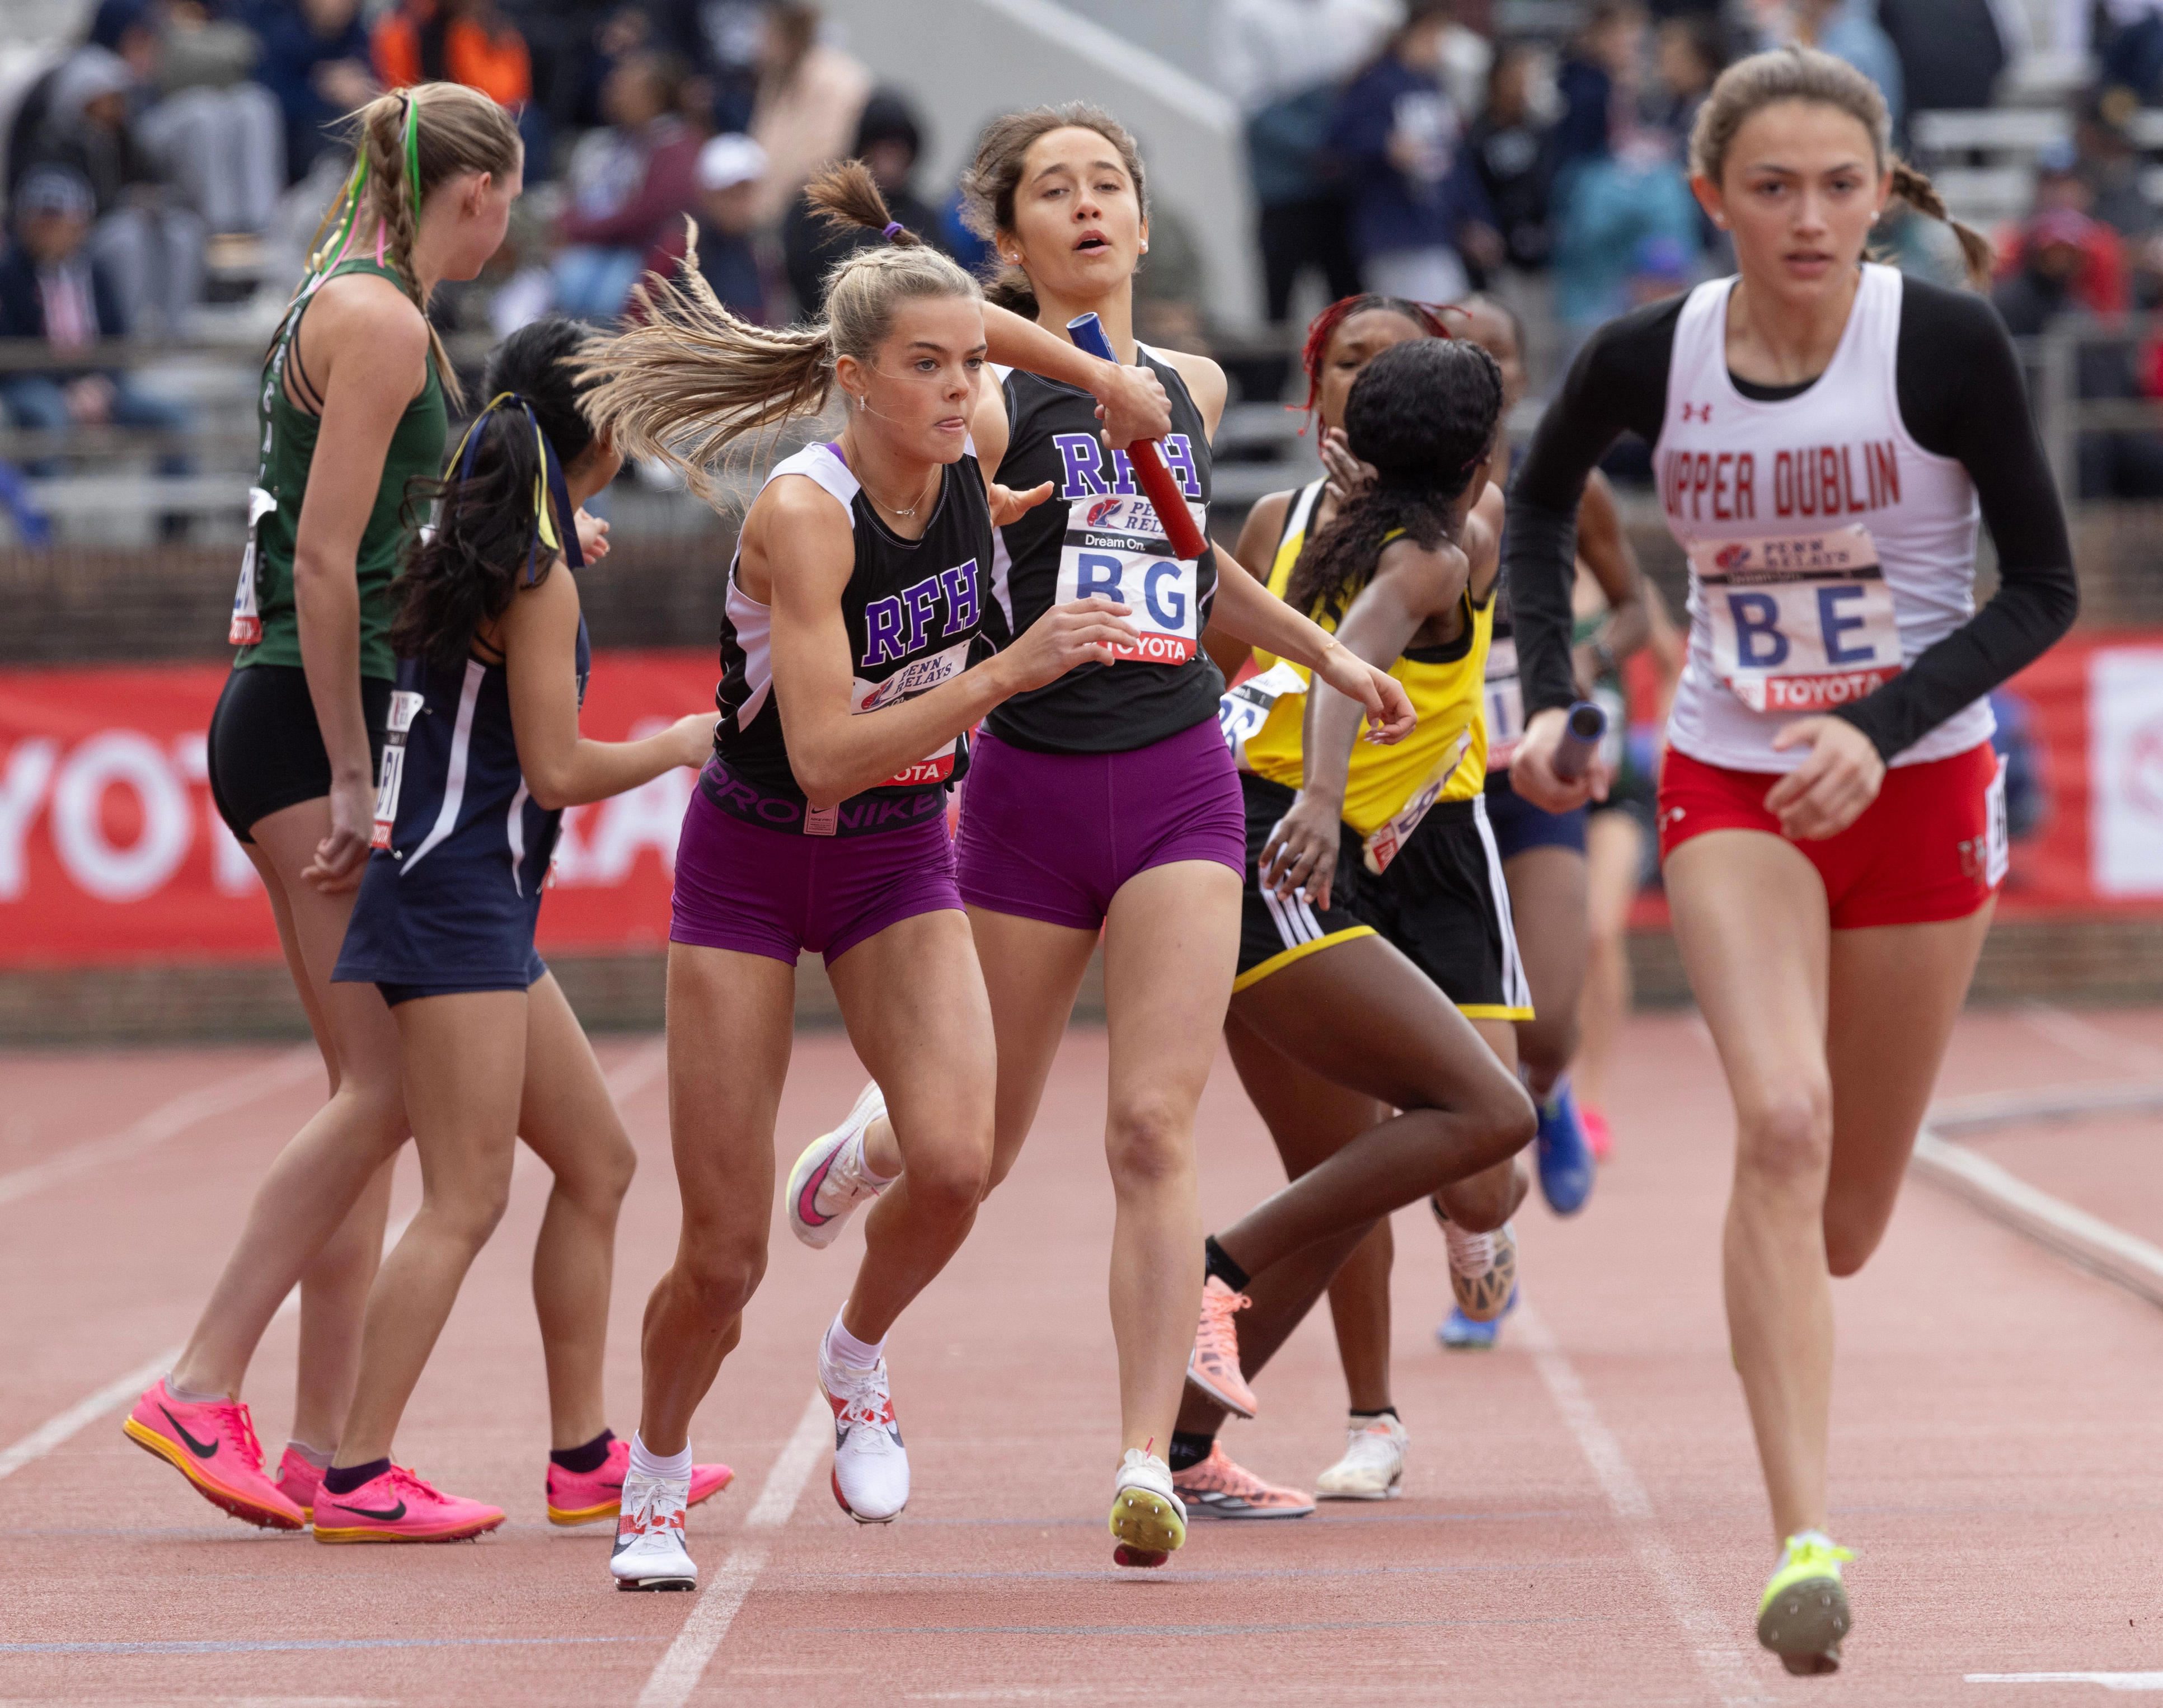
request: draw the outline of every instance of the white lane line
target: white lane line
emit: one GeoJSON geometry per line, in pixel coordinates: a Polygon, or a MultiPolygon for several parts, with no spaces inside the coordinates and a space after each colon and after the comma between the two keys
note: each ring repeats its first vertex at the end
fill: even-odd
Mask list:
{"type": "MultiPolygon", "coordinates": [[[[185,1348],[175,1344],[142,1366],[118,1378],[45,1423],[0,1453],[0,1480],[43,1457],[113,1410],[132,1402],[144,1390],[170,1371],[185,1348]]],[[[387,1255],[410,1224],[416,1212],[409,1212],[386,1227],[383,1250],[387,1255]]],[[[291,1289],[272,1318],[275,1323],[296,1314],[299,1307],[301,1291],[297,1286],[291,1289]]]]}
{"type": "Polygon", "coordinates": [[[1716,1699],[1725,1705],[1772,1700],[1762,1691],[1752,1660],[1734,1643],[1732,1630],[1700,1599],[1679,1553],[1656,1529],[1652,1501],[1616,1436],[1601,1418],[1574,1366],[1541,1317],[1521,1302],[1516,1312],[1517,1336],[1531,1353],[1537,1370],[1620,1523],[1642,1567],[1658,1585],[1716,1699]]]}
{"type": "MultiPolygon", "coordinates": [[[[62,1176],[51,1171],[71,1163],[66,1172],[76,1172],[154,1145],[205,1119],[241,1106],[275,1087],[292,1082],[322,1059],[312,1045],[297,1049],[268,1068],[259,1067],[182,1095],[146,1116],[126,1131],[13,1175],[0,1176],[0,1204],[8,1202],[7,1187],[29,1176],[50,1175],[24,1191],[62,1176]]],[[[97,1390],[0,1451],[0,1481],[49,1454],[110,1412],[134,1400],[142,1391],[170,1370],[184,1348],[175,1346],[97,1390]]],[[[610,1096],[621,1103],[648,1087],[666,1066],[665,1040],[645,1045],[605,1077],[610,1096]]],[[[386,1226],[383,1250],[387,1255],[409,1227],[416,1213],[411,1211],[386,1226]]],[[[283,1301],[273,1321],[291,1316],[299,1308],[300,1290],[296,1286],[283,1301]]],[[[537,1159],[522,1149],[514,1166],[514,1176],[526,1171],[537,1159]]]]}
{"type": "Polygon", "coordinates": [[[2098,1066],[2119,1069],[2135,1068],[2152,1071],[2163,1067],[2163,1049],[2100,1026],[2073,1012],[2043,1003],[2026,1006],[2020,1011],[2024,1024],[2065,1052],[2098,1066]]]}
{"type": "Polygon", "coordinates": [[[1994,1161],[1936,1134],[1926,1126],[1919,1137],[1910,1161],[1910,1170],[1961,1196],[1988,1215],[2077,1264],[2152,1302],[2163,1305],[2163,1249],[2025,1182],[1994,1161]]]}
{"type": "Polygon", "coordinates": [[[702,1584],[696,1602],[678,1635],[655,1669],[637,1700],[636,1708],[684,1708],[766,1563],[771,1547],[770,1534],[787,1524],[823,1453],[831,1446],[832,1413],[823,1395],[814,1391],[744,1522],[745,1537],[717,1572],[702,1584]]]}
{"type": "Polygon", "coordinates": [[[147,1113],[118,1134],[80,1145],[45,1160],[0,1176],[0,1206],[9,1204],[77,1175],[140,1155],[203,1122],[231,1112],[322,1071],[321,1054],[312,1045],[300,1046],[266,1064],[258,1064],[180,1095],[147,1113]]]}
{"type": "Polygon", "coordinates": [[[1964,1682],[1984,1684],[2094,1684],[2111,1691],[2130,1692],[2163,1691],[2163,1672],[2040,1672],[2022,1674],[1977,1674],[1964,1675],[1964,1682]]]}
{"type": "Polygon", "coordinates": [[[142,1391],[165,1375],[183,1349],[175,1345],[135,1370],[120,1376],[50,1419],[0,1453],[0,1481],[39,1459],[117,1407],[133,1402],[142,1391]]]}

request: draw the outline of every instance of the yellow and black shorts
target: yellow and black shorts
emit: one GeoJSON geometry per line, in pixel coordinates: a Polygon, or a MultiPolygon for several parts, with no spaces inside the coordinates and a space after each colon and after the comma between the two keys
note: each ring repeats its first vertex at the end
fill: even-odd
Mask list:
{"type": "MultiPolygon", "coordinates": [[[[1501,860],[1488,820],[1483,796],[1442,802],[1431,809],[1381,876],[1359,872],[1359,885],[1351,901],[1354,914],[1414,961],[1467,1017],[1474,1019],[1529,1020],[1535,1017],[1532,997],[1516,940],[1501,860]]],[[[1350,857],[1356,864],[1359,849],[1354,842],[1350,857]]]]}
{"type": "Polygon", "coordinates": [[[1292,804],[1296,791],[1275,782],[1244,772],[1239,778],[1245,811],[1246,848],[1239,951],[1233,990],[1241,991],[1315,951],[1356,937],[1375,935],[1351,909],[1361,883],[1375,882],[1362,866],[1362,838],[1349,826],[1340,825],[1340,851],[1332,888],[1332,906],[1318,909],[1297,895],[1281,899],[1260,884],[1260,861],[1272,830],[1292,804]]]}

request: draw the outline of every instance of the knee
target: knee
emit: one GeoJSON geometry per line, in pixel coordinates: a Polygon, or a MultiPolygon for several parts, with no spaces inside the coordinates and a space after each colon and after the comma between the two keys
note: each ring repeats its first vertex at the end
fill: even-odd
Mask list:
{"type": "Polygon", "coordinates": [[[762,1281],[768,1258],[763,1226],[757,1229],[718,1229],[694,1235],[688,1230],[676,1266],[677,1279],[691,1296],[700,1315],[710,1320],[732,1317],[743,1309],[762,1281]]]}
{"type": "Polygon", "coordinates": [[[576,1176],[558,1182],[571,1196],[587,1207],[613,1216],[627,1193],[637,1170],[637,1155],[626,1137],[618,1132],[594,1158],[584,1159],[576,1176]]]}
{"type": "Polygon", "coordinates": [[[1831,1142],[1830,1088],[1822,1082],[1800,1081],[1773,1087],[1747,1105],[1738,1106],[1737,1181],[1758,1182],[1769,1190],[1783,1192],[1804,1187],[1820,1191],[1830,1166],[1831,1142]]]}
{"type": "Polygon", "coordinates": [[[990,1187],[991,1169],[987,1147],[913,1162],[907,1171],[909,1206],[918,1213],[941,1223],[959,1222],[972,1215],[990,1187]]]}
{"type": "Polygon", "coordinates": [[[426,1208],[439,1231],[476,1254],[492,1235],[507,1208],[509,1196],[509,1170],[505,1170],[501,1179],[431,1202],[426,1208]]]}
{"type": "Polygon", "coordinates": [[[1108,1125],[1108,1155],[1115,1189],[1147,1192],[1191,1170],[1191,1136],[1190,1112],[1170,1099],[1155,1096],[1124,1101],[1113,1109],[1108,1125]]]}
{"type": "Polygon", "coordinates": [[[1482,1150],[1497,1161],[1515,1155],[1533,1142],[1537,1132],[1537,1114],[1528,1092],[1514,1078],[1498,1074],[1492,1077],[1492,1084],[1483,1087],[1481,1098],[1471,1113],[1483,1135],[1482,1150]]]}

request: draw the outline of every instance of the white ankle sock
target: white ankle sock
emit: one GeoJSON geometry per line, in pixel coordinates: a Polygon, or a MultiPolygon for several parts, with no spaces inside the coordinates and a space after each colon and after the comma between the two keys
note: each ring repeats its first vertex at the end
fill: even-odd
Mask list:
{"type": "Polygon", "coordinates": [[[646,1479],[681,1481],[689,1480],[692,1467],[692,1456],[688,1443],[684,1449],[673,1455],[659,1455],[650,1453],[639,1435],[634,1433],[629,1457],[628,1475],[646,1479]]]}
{"type": "Polygon", "coordinates": [[[872,1345],[862,1342],[851,1333],[842,1323],[841,1312],[838,1312],[826,1335],[825,1349],[827,1359],[836,1365],[857,1370],[870,1370],[876,1366],[882,1356],[884,1339],[872,1345]]]}
{"type": "Polygon", "coordinates": [[[167,1392],[175,1399],[191,1404],[209,1404],[225,1401],[230,1396],[217,1391],[201,1392],[184,1388],[178,1385],[169,1373],[165,1383],[167,1392]]]}
{"type": "Polygon", "coordinates": [[[301,1440],[292,1438],[286,1443],[288,1450],[291,1451],[317,1470],[327,1470],[331,1464],[335,1450],[321,1450],[301,1440]]]}
{"type": "Polygon", "coordinates": [[[875,1187],[882,1189],[891,1185],[899,1175],[888,1176],[881,1175],[869,1164],[867,1145],[868,1123],[866,1127],[858,1130],[851,1142],[854,1153],[853,1166],[862,1179],[875,1187]]]}

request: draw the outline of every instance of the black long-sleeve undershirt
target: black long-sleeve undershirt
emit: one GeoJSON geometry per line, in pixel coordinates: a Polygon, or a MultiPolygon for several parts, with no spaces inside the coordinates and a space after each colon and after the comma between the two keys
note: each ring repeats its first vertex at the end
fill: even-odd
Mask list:
{"type": "MultiPolygon", "coordinates": [[[[1958,459],[1969,472],[1998,554],[2000,587],[1982,610],[1873,693],[1835,713],[1860,729],[1888,760],[2033,661],[2067,631],[2077,610],[2078,592],[2062,508],[2029,416],[2019,364],[2004,327],[1987,299],[1905,278],[1895,360],[1898,403],[1907,431],[1924,450],[1958,459]]],[[[1574,699],[1569,647],[1576,508],[1587,474],[1620,434],[1630,430],[1656,443],[1665,414],[1672,346],[1684,299],[1675,298],[1631,312],[1605,325],[1585,346],[1543,419],[1510,488],[1504,554],[1527,715],[1574,699]]],[[[1806,385],[1769,390],[1736,380],[1746,396],[1769,399],[1799,395],[1806,385]]]]}

